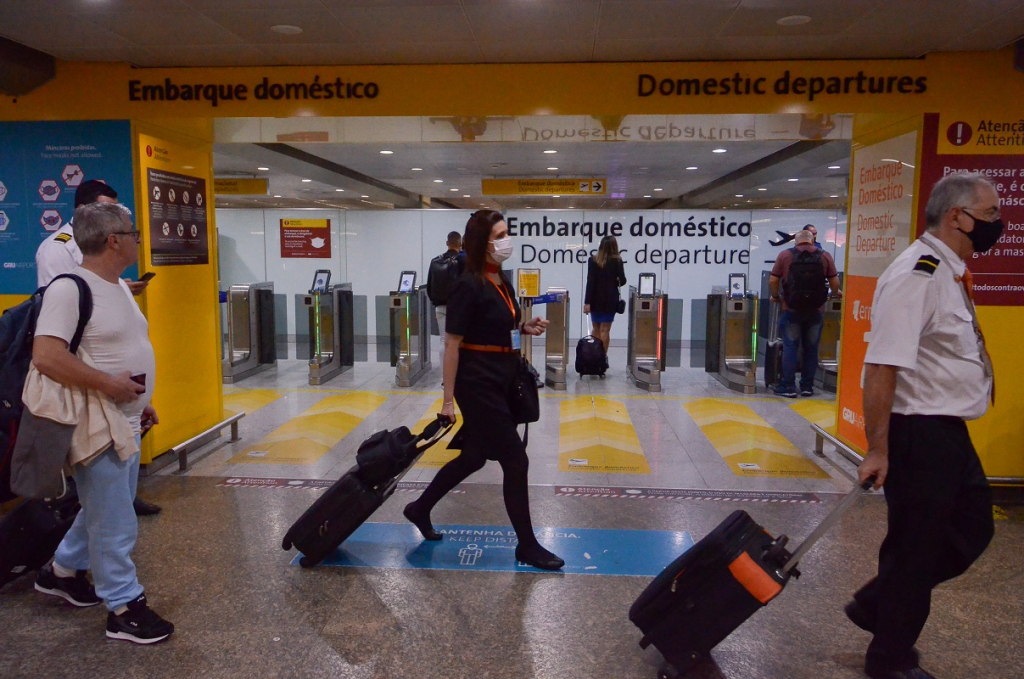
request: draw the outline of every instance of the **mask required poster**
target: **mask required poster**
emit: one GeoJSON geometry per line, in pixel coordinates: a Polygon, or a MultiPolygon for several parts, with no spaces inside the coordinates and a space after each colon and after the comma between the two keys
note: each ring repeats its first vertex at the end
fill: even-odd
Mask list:
{"type": "Polygon", "coordinates": [[[206,264],[210,261],[207,232],[207,208],[208,196],[205,179],[153,168],[147,168],[147,182],[152,264],[156,266],[206,264]]]}

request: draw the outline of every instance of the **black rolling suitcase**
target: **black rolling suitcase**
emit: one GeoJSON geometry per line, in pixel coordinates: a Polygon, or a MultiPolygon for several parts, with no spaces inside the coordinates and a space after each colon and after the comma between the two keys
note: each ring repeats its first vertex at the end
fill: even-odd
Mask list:
{"type": "Polygon", "coordinates": [[[606,355],[601,341],[592,335],[587,335],[579,340],[576,347],[575,368],[580,375],[595,375],[603,377],[608,367],[606,355]]]}
{"type": "Polygon", "coordinates": [[[780,324],[781,302],[770,302],[767,342],[765,346],[764,369],[765,387],[770,391],[775,389],[781,381],[782,375],[783,342],[780,336],[780,324]]]}
{"type": "Polygon", "coordinates": [[[799,577],[796,565],[800,558],[826,532],[873,482],[868,482],[850,493],[792,554],[785,548],[789,538],[783,535],[775,539],[743,510],[735,511],[710,533],[672,563],[648,586],[631,607],[629,618],[645,634],[639,645],[643,648],[653,644],[662,654],[666,661],[659,673],[659,679],[675,679],[709,656],[711,650],[750,617],[777,596],[792,577],[799,577]]]}
{"type": "Polygon", "coordinates": [[[400,480],[427,449],[443,437],[452,425],[440,417],[428,425],[420,435],[412,435],[406,427],[376,433],[361,445],[357,454],[357,464],[348,471],[307,509],[288,531],[282,542],[282,549],[289,550],[294,546],[303,554],[299,564],[306,569],[315,566],[330,554],[377,510],[394,492],[400,480]]]}
{"type": "Polygon", "coordinates": [[[54,500],[30,499],[22,502],[0,520],[0,587],[24,574],[40,569],[49,562],[58,546],[72,525],[81,507],[78,498],[73,479],[68,479],[68,489],[62,497],[54,500]]]}

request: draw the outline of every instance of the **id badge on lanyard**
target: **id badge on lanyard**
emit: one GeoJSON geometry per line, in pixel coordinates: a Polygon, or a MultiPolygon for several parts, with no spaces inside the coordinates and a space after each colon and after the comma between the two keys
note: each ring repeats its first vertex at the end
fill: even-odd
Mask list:
{"type": "Polygon", "coordinates": [[[513,351],[521,351],[521,340],[520,331],[517,329],[510,331],[511,339],[511,347],[513,351]]]}
{"type": "MultiPolygon", "coordinates": [[[[504,291],[503,286],[500,286],[492,280],[488,279],[495,287],[504,302],[507,306],[512,317],[512,322],[515,326],[515,308],[511,297],[504,291]]],[[[513,351],[521,351],[521,340],[519,328],[515,328],[510,331],[510,346],[513,351]]]]}

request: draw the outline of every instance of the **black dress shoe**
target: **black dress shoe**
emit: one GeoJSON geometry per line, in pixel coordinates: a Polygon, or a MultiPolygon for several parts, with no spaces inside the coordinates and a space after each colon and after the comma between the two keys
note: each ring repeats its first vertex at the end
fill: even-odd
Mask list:
{"type": "Polygon", "coordinates": [[[161,512],[162,510],[161,506],[146,502],[138,498],[136,498],[133,503],[133,507],[136,515],[141,516],[155,515],[161,512]]]}
{"type": "Polygon", "coordinates": [[[565,565],[564,560],[540,546],[538,546],[528,549],[524,549],[521,545],[516,547],[515,556],[517,561],[522,562],[539,569],[553,571],[562,569],[565,565]]]}
{"type": "Polygon", "coordinates": [[[937,679],[932,675],[918,666],[909,669],[897,670],[866,667],[865,674],[873,679],[937,679]]]}
{"type": "Polygon", "coordinates": [[[851,600],[844,608],[845,615],[858,627],[873,634],[876,622],[873,616],[856,600],[851,600]]]}
{"type": "Polygon", "coordinates": [[[443,535],[434,529],[428,517],[421,517],[416,508],[416,503],[413,502],[404,507],[403,514],[410,522],[414,524],[421,533],[424,539],[430,541],[442,541],[443,535]]]}

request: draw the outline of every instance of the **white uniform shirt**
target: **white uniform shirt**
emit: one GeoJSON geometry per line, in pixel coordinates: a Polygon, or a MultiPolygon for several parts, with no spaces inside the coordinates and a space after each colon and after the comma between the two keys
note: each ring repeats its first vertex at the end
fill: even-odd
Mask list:
{"type": "Polygon", "coordinates": [[[898,367],[893,413],[911,415],[944,415],[972,419],[980,417],[986,412],[993,381],[986,374],[970,312],[962,293],[962,284],[954,278],[963,274],[966,264],[947,246],[934,236],[926,234],[907,248],[886,270],[878,280],[871,311],[871,329],[865,363],[898,367]]]}
{"type": "MultiPolygon", "coordinates": [[[[110,283],[84,268],[76,268],[72,272],[82,277],[88,284],[92,292],[93,310],[91,318],[84,331],[81,344],[100,371],[113,375],[127,371],[134,375],[145,374],[146,391],[134,401],[119,405],[136,434],[140,433],[140,417],[144,408],[150,402],[155,382],[155,356],[148,334],[148,323],[138,306],[125,282],[110,283]]],[[[36,336],[54,336],[70,343],[78,323],[79,295],[77,286],[73,280],[60,279],[47,289],[36,325],[36,336]]]]}
{"type": "Polygon", "coordinates": [[[83,256],[73,236],[73,229],[70,221],[45,239],[39,246],[35,257],[37,270],[37,284],[39,288],[49,284],[52,279],[58,275],[70,272],[82,264],[83,256]]]}

